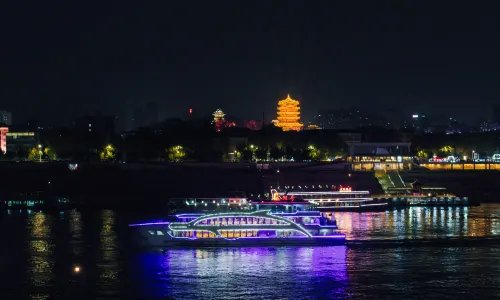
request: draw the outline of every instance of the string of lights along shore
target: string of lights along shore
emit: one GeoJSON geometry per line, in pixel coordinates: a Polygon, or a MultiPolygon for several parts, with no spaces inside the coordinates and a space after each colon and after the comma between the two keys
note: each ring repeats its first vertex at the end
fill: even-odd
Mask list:
{"type": "Polygon", "coordinates": [[[298,131],[302,129],[303,125],[300,121],[300,105],[299,101],[292,99],[289,94],[288,94],[286,99],[281,100],[278,102],[277,115],[277,120],[273,121],[273,123],[284,131],[298,131]]]}

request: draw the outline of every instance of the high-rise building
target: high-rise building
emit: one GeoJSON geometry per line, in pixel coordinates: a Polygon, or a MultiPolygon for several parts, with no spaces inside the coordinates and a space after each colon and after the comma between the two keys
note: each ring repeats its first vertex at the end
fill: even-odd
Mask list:
{"type": "Polygon", "coordinates": [[[278,102],[277,115],[277,122],[275,122],[275,126],[282,128],[283,131],[288,131],[293,130],[297,131],[301,130],[303,125],[300,121],[300,105],[299,101],[292,99],[289,94],[287,98],[278,102]]]}
{"type": "Polygon", "coordinates": [[[0,124],[6,124],[4,125],[11,126],[12,124],[12,116],[11,112],[5,111],[0,111],[0,124]]]}
{"type": "Polygon", "coordinates": [[[137,108],[133,111],[132,120],[132,127],[133,129],[137,129],[144,126],[145,125],[144,118],[144,113],[142,109],[141,108],[137,108]]]}
{"type": "Polygon", "coordinates": [[[356,108],[345,109],[341,108],[342,109],[328,110],[323,110],[313,117],[313,123],[324,129],[347,130],[354,130],[360,128],[372,127],[387,128],[391,128],[395,126],[383,117],[377,115],[364,112],[356,108]]]}
{"type": "Polygon", "coordinates": [[[74,121],[75,128],[79,133],[92,132],[90,133],[96,132],[109,134],[113,134],[115,129],[114,116],[106,116],[96,113],[98,114],[89,114],[82,116],[78,118],[74,121]]]}
{"type": "Polygon", "coordinates": [[[145,109],[146,114],[145,119],[146,124],[142,124],[144,125],[148,125],[157,124],[159,121],[159,107],[157,103],[155,102],[148,102],[146,105],[146,111],[145,109]]]}
{"type": "Polygon", "coordinates": [[[500,124],[500,104],[495,104],[493,107],[493,121],[500,124]]]}

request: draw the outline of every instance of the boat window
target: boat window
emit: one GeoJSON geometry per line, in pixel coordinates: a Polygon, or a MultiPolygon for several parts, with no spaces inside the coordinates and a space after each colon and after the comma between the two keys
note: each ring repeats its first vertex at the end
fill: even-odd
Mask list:
{"type": "Polygon", "coordinates": [[[148,230],[148,233],[151,235],[155,235],[155,232],[151,230],[148,230]]]}
{"type": "Polygon", "coordinates": [[[163,235],[165,234],[161,231],[157,230],[156,233],[156,235],[163,235]]]}

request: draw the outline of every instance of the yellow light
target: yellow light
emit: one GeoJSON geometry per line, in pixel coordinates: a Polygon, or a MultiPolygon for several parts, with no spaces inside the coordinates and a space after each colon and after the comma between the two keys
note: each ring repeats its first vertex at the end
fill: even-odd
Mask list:
{"type": "Polygon", "coordinates": [[[319,130],[320,128],[320,127],[314,124],[310,124],[307,126],[307,130],[319,130]]]}
{"type": "Polygon", "coordinates": [[[225,114],[222,110],[218,109],[213,113],[214,118],[213,121],[215,122],[219,121],[224,120],[225,114]]]}
{"type": "Polygon", "coordinates": [[[275,126],[282,128],[283,131],[288,131],[293,130],[298,131],[302,129],[303,124],[299,122],[300,118],[300,105],[299,101],[292,99],[288,94],[287,98],[278,102],[277,123],[276,121],[275,126]]]}
{"type": "Polygon", "coordinates": [[[74,266],[74,271],[75,273],[79,273],[81,269],[79,268],[81,267],[76,266],[75,268],[74,266]]]}

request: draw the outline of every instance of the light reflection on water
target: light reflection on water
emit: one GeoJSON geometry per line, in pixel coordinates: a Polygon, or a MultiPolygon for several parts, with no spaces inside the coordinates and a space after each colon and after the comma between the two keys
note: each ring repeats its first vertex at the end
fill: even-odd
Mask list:
{"type": "MultiPolygon", "coordinates": [[[[484,297],[495,298],[500,292],[500,247],[477,247],[439,248],[435,247],[352,249],[340,247],[204,249],[131,252],[130,238],[131,232],[126,224],[135,221],[130,215],[104,210],[99,212],[72,211],[61,214],[30,213],[13,211],[0,215],[0,233],[5,242],[0,249],[0,299],[132,299],[169,296],[175,299],[212,298],[245,298],[284,299],[333,298],[370,299],[377,295],[395,299],[422,298],[430,294],[446,299],[478,296],[467,290],[479,290],[484,297]],[[82,267],[81,275],[72,274],[75,263],[82,267]]],[[[493,204],[467,208],[410,208],[378,213],[336,213],[337,223],[350,239],[397,239],[454,236],[490,236],[499,234],[500,205],[493,204]]]]}
{"type": "Polygon", "coordinates": [[[497,235],[500,231],[500,205],[492,204],[475,207],[416,207],[405,209],[397,209],[386,212],[371,212],[363,213],[341,212],[334,213],[340,230],[345,233],[348,239],[355,240],[390,239],[414,239],[448,237],[476,237],[497,235]]]}
{"type": "Polygon", "coordinates": [[[54,262],[54,258],[51,254],[53,245],[51,242],[51,218],[42,213],[34,213],[28,221],[27,227],[30,231],[29,236],[29,259],[30,266],[27,270],[31,283],[30,295],[31,299],[49,299],[49,294],[43,291],[50,290],[50,286],[53,275],[54,262]]]}
{"type": "Polygon", "coordinates": [[[119,289],[119,272],[120,266],[118,262],[115,222],[115,213],[109,210],[105,210],[101,212],[101,222],[102,222],[100,234],[100,259],[98,263],[99,274],[99,288],[102,293],[108,296],[116,294],[119,289]]]}
{"type": "Polygon", "coordinates": [[[300,287],[302,295],[312,295],[330,297],[344,293],[348,278],[346,260],[347,247],[340,247],[294,248],[235,248],[195,250],[171,250],[142,253],[139,258],[142,273],[135,279],[142,287],[141,296],[156,298],[168,296],[177,299],[220,298],[254,298],[258,299],[270,297],[288,299],[291,291],[300,287]]]}

